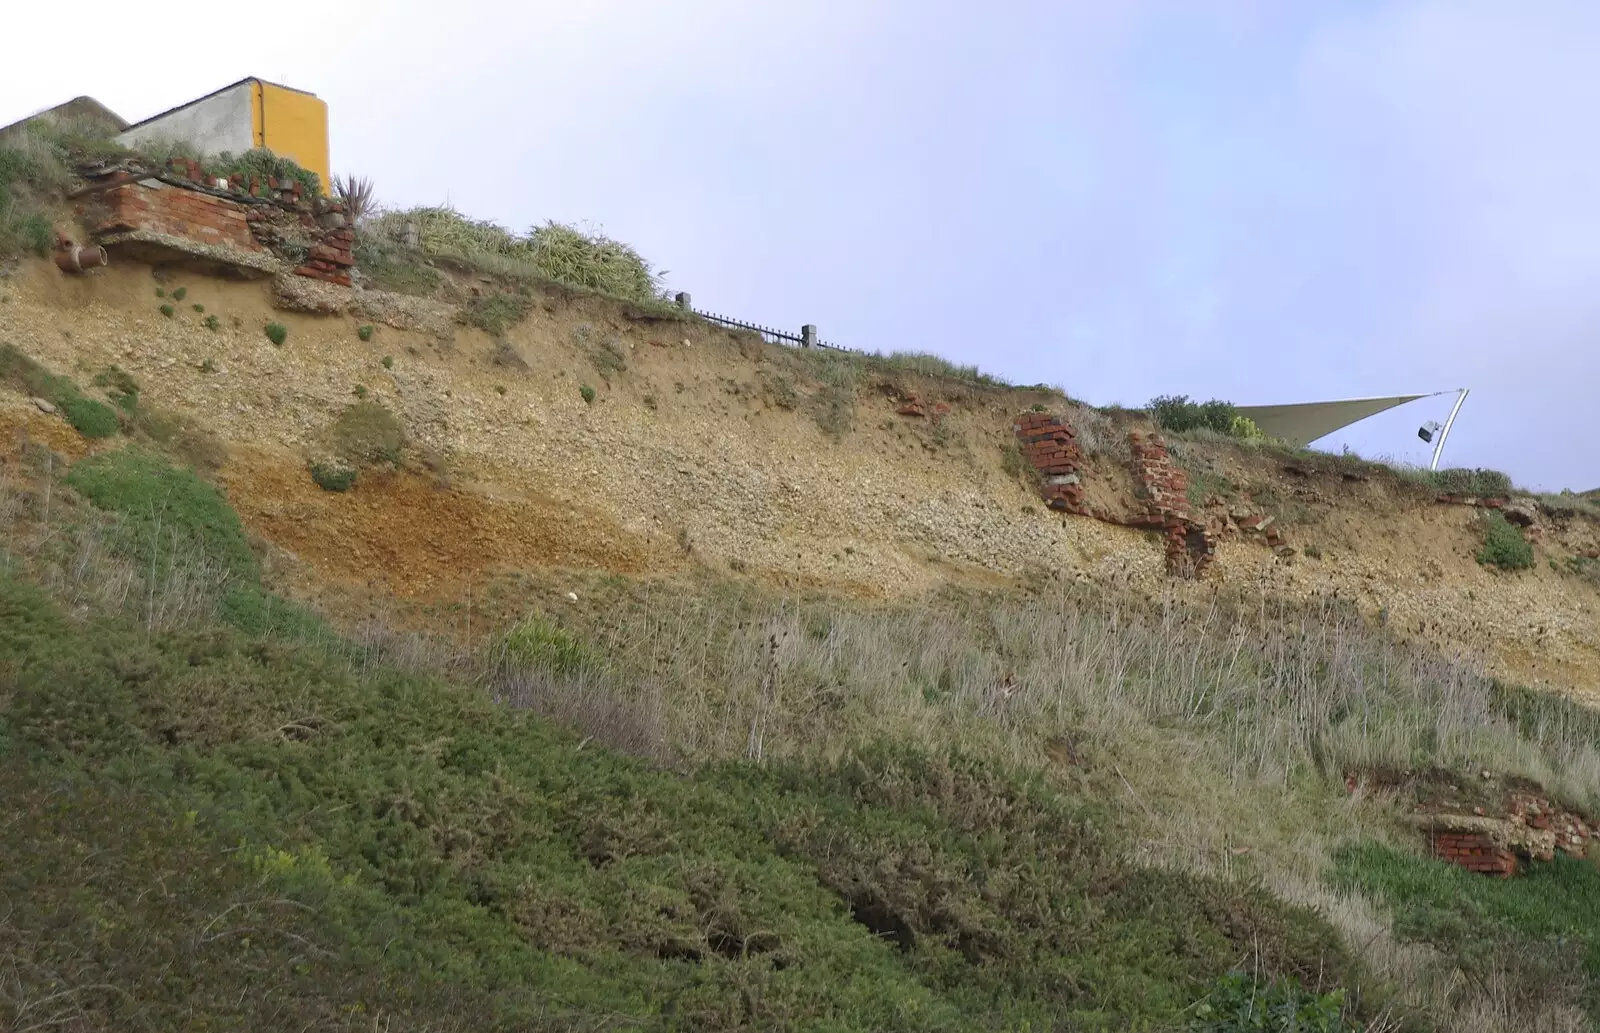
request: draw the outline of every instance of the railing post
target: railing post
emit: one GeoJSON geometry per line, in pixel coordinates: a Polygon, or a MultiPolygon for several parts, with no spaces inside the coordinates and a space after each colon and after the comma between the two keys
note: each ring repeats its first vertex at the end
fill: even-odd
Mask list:
{"type": "Polygon", "coordinates": [[[816,347],[818,338],[816,325],[807,324],[801,328],[802,347],[816,347]]]}
{"type": "Polygon", "coordinates": [[[686,292],[679,292],[676,296],[676,302],[681,311],[688,312],[692,312],[691,295],[686,292]]]}

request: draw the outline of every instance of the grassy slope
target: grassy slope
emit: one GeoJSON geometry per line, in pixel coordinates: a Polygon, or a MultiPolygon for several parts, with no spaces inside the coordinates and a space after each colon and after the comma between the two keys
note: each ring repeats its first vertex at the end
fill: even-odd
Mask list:
{"type": "MultiPolygon", "coordinates": [[[[185,608],[179,621],[152,603],[79,611],[75,617],[16,573],[0,579],[0,785],[11,805],[1,829],[7,953],[0,1017],[15,1027],[48,1019],[67,1029],[370,1028],[380,1009],[402,1028],[929,1029],[1117,1028],[1175,1018],[1230,966],[1253,957],[1263,970],[1330,986],[1355,974],[1323,921],[1249,886],[1130,867],[1094,811],[1029,777],[962,756],[936,759],[910,747],[871,746],[829,765],[726,763],[679,775],[609,751],[488,699],[480,689],[370,668],[335,643],[305,644],[228,625],[280,605],[262,592],[235,520],[204,482],[147,454],[126,450],[79,464],[69,481],[100,506],[127,515],[105,538],[166,592],[173,557],[204,555],[224,576],[219,606],[185,608]],[[258,609],[230,604],[246,590],[258,609]]],[[[58,497],[56,511],[89,522],[95,515],[58,497]]]]}

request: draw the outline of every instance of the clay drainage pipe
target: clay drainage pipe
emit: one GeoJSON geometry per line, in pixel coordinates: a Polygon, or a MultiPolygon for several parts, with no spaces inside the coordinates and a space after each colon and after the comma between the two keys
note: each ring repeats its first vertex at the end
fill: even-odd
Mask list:
{"type": "Polygon", "coordinates": [[[80,273],[90,268],[108,266],[109,257],[105,248],[97,245],[84,246],[74,245],[56,252],[55,262],[64,273],[80,273]]]}

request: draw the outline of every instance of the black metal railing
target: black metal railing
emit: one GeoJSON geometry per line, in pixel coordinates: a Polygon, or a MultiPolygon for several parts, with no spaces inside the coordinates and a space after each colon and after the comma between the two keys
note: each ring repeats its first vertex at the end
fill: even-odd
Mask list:
{"type": "Polygon", "coordinates": [[[712,323],[732,329],[740,329],[756,333],[770,343],[802,347],[814,347],[840,351],[849,350],[817,338],[815,326],[804,326],[798,334],[693,308],[686,293],[677,296],[680,307],[698,317],[712,323]]]}

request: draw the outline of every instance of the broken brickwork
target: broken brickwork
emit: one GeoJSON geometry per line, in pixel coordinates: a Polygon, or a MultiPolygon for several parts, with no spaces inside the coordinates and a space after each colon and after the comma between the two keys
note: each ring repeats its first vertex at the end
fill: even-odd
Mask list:
{"type": "Polygon", "coordinates": [[[1082,481],[1083,455],[1076,442],[1073,428],[1061,417],[1045,412],[1029,412],[1018,415],[1013,424],[1013,429],[1024,457],[1039,477],[1040,492],[1046,503],[1053,510],[1087,516],[1092,515],[1086,506],[1082,481]]]}
{"type": "Polygon", "coordinates": [[[1214,558],[1215,542],[1203,523],[1192,519],[1187,474],[1173,462],[1160,434],[1135,431],[1129,434],[1133,472],[1137,488],[1146,507],[1148,526],[1163,531],[1167,542],[1167,563],[1169,572],[1182,577],[1199,577],[1214,558]]]}
{"type": "Polygon", "coordinates": [[[355,234],[348,224],[342,203],[318,196],[306,197],[299,182],[236,175],[226,180],[210,179],[196,162],[176,158],[165,168],[132,161],[79,170],[88,184],[73,195],[78,212],[94,240],[109,246],[124,241],[157,238],[182,250],[185,243],[198,246],[198,253],[217,259],[219,249],[242,257],[241,267],[261,270],[264,266],[251,258],[257,255],[270,268],[273,260],[290,263],[295,274],[349,287],[355,234]]]}

